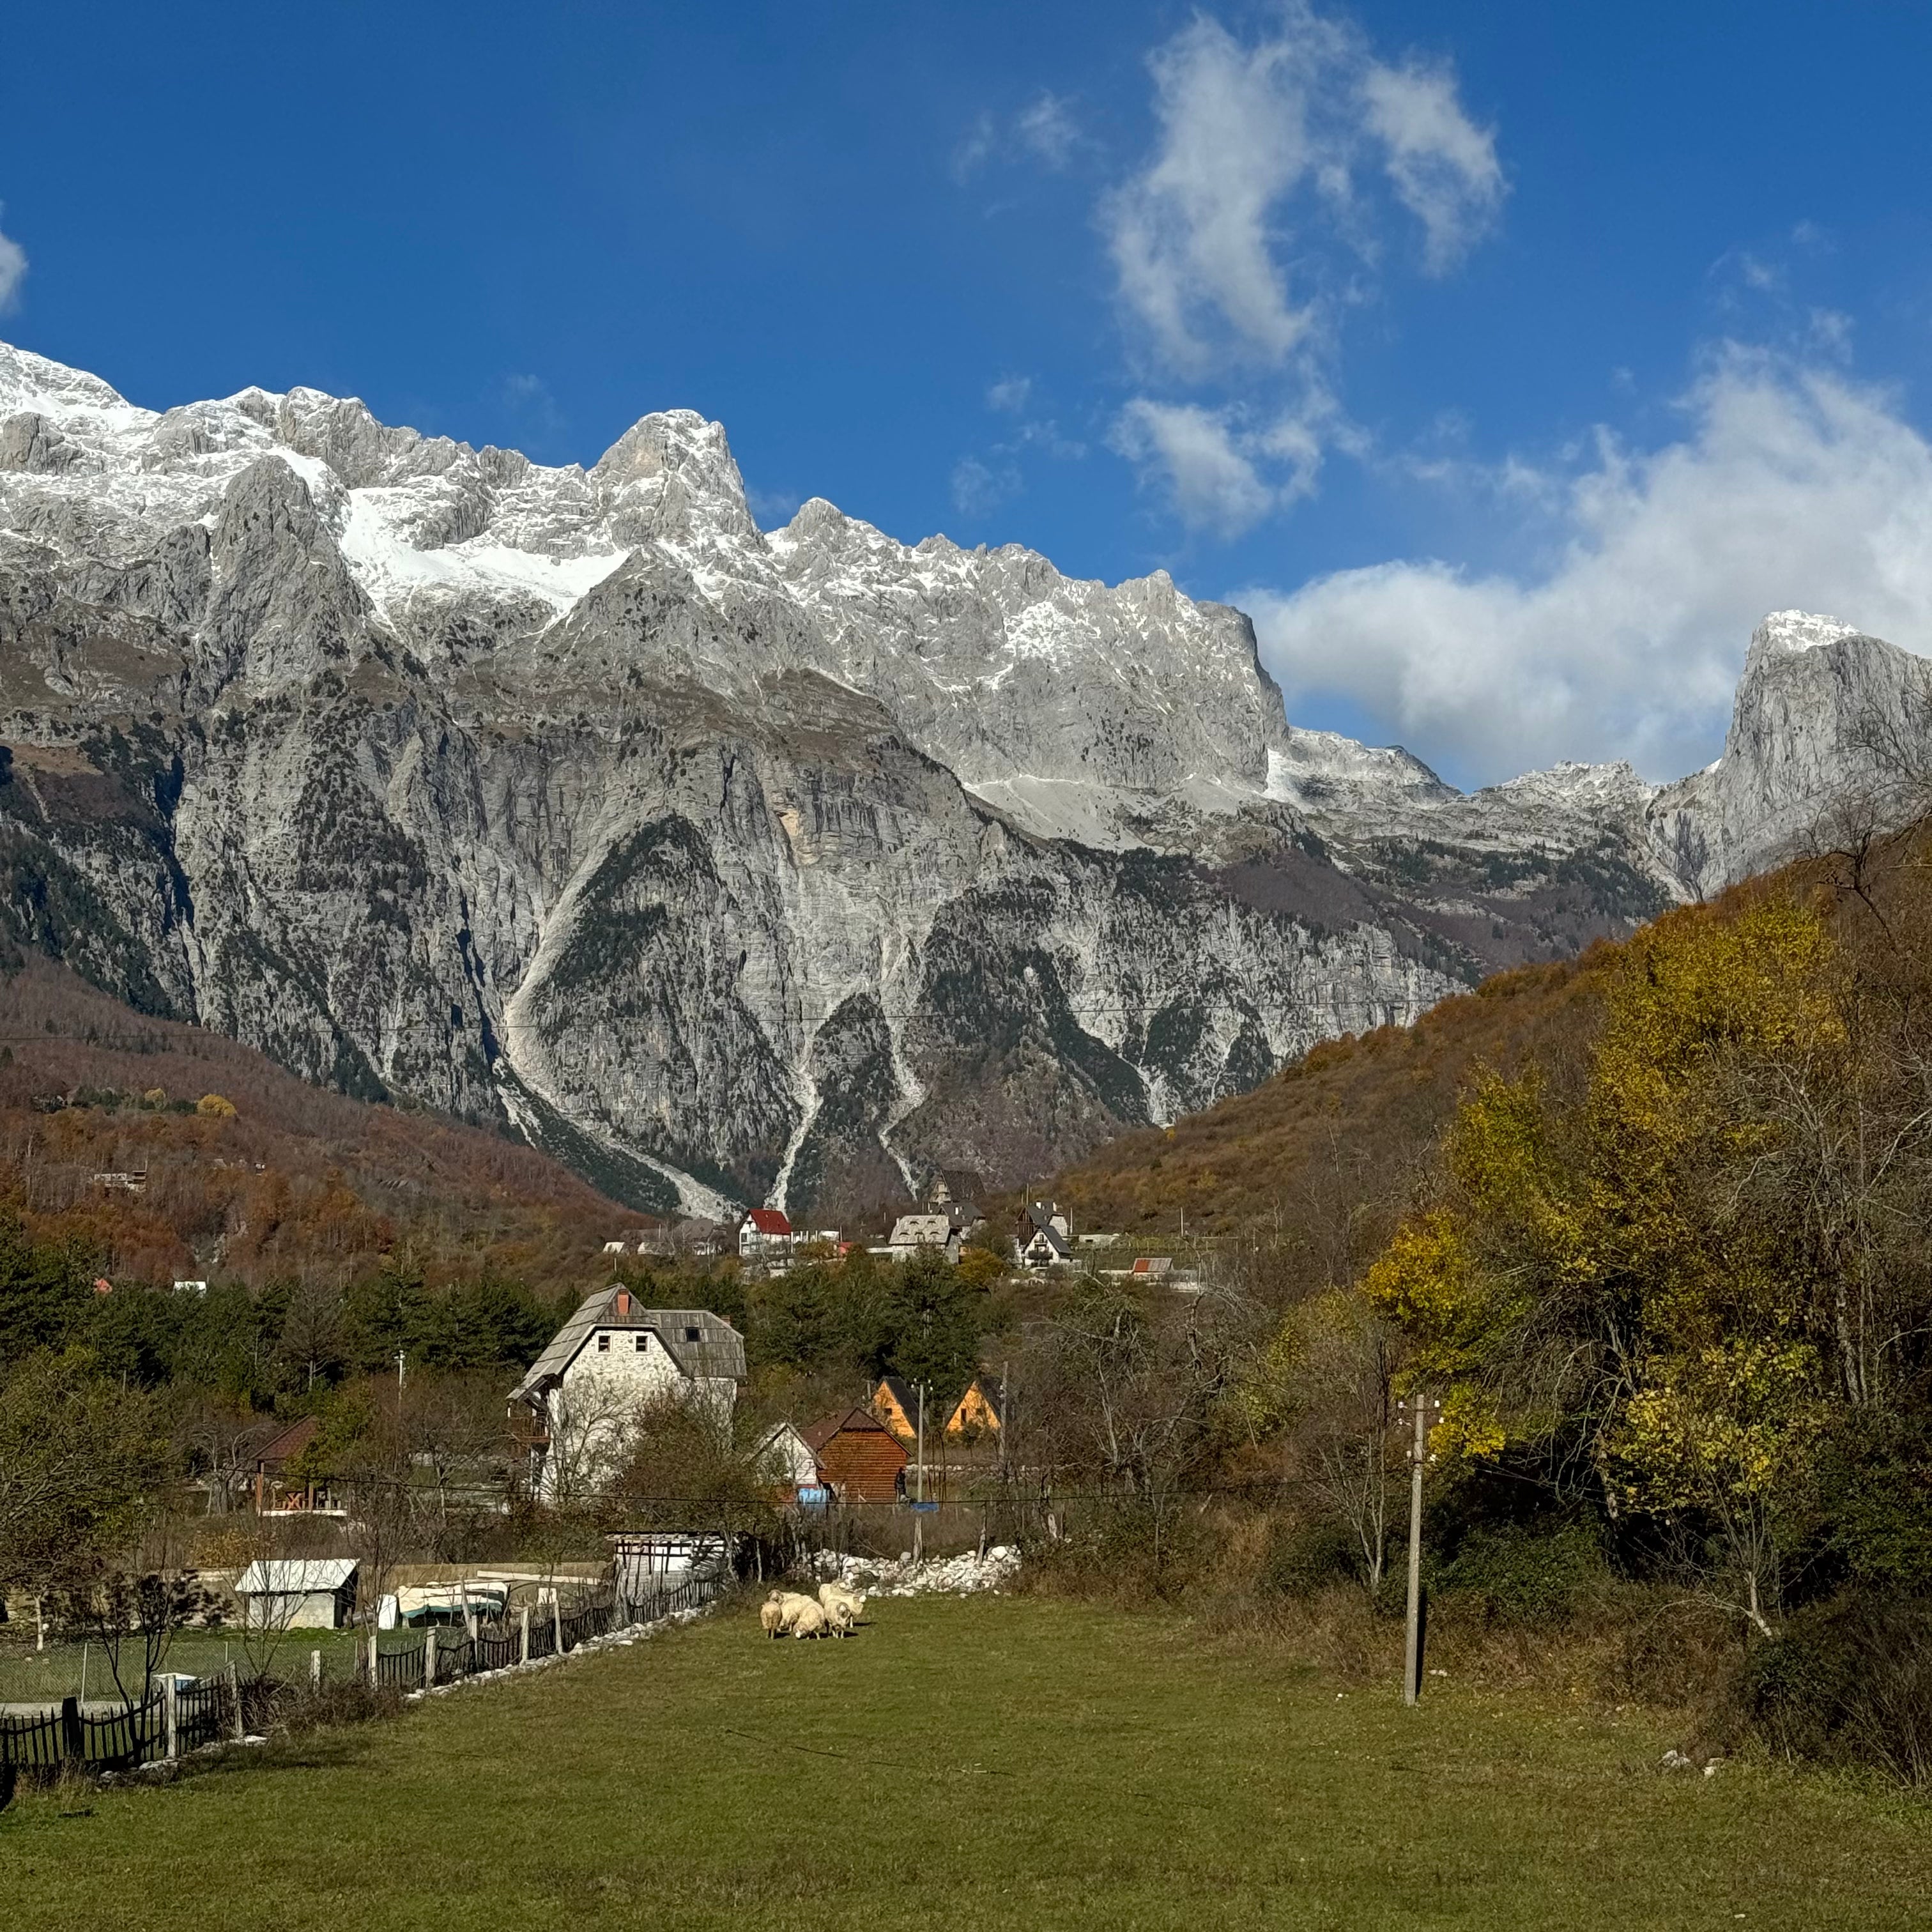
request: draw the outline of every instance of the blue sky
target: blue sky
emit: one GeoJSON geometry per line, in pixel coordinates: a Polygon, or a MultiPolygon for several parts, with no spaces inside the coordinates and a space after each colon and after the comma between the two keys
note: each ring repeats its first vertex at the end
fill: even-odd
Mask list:
{"type": "Polygon", "coordinates": [[[1072,573],[1115,579],[1156,568],[1251,610],[1294,718],[1406,743],[1465,783],[1563,757],[1628,757],[1663,778],[1715,754],[1750,627],[1766,609],[1798,604],[1932,650],[1932,453],[1922,431],[1932,300],[1931,10],[1893,5],[1040,5],[113,8],[82,3],[12,16],[0,140],[0,334],[102,375],[147,405],[299,382],[361,396],[386,421],[589,462],[647,409],[688,405],[723,420],[764,521],[817,494],[902,537],[1028,543],[1072,573]]]}

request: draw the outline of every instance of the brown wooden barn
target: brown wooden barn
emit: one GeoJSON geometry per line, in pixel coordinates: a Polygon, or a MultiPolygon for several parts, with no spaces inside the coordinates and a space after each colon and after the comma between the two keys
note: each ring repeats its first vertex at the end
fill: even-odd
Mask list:
{"type": "Polygon", "coordinates": [[[865,1410],[856,1408],[826,1418],[802,1432],[824,1477],[841,1499],[848,1502],[892,1502],[901,1493],[900,1481],[909,1459],[905,1448],[883,1423],[865,1410]]]}

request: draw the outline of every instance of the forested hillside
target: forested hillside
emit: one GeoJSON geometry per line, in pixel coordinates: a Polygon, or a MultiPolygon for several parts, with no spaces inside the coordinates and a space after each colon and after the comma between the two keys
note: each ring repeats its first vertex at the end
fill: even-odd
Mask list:
{"type": "Polygon", "coordinates": [[[34,1236],[72,1246],[110,1280],[166,1285],[176,1278],[213,1278],[256,1288],[299,1276],[341,1285],[380,1265],[406,1268],[434,1286],[489,1270],[513,1276],[541,1293],[578,1288],[605,1240],[638,1221],[560,1165],[518,1142],[430,1113],[367,1104],[304,1083],[258,1052],[217,1034],[135,1013],[36,953],[16,954],[0,983],[0,1195],[34,1236]],[[102,1176],[137,1176],[139,1189],[102,1176]]]}
{"type": "Polygon", "coordinates": [[[1443,1000],[1413,1027],[1388,1027],[1322,1046],[1255,1090],[1169,1126],[1122,1136],[1054,1179],[1052,1191],[1077,1228],[1173,1235],[1181,1228],[1201,1237],[1266,1233],[1273,1241],[1308,1246],[1316,1266],[1340,1271],[1377,1228],[1374,1204],[1399,1196],[1454,1107],[1461,1084],[1478,1064],[1514,1064],[1532,1052],[1556,1053],[1593,1024],[1598,975],[1606,955],[1600,947],[1578,961],[1526,966],[1492,976],[1474,992],[1443,1000]]]}

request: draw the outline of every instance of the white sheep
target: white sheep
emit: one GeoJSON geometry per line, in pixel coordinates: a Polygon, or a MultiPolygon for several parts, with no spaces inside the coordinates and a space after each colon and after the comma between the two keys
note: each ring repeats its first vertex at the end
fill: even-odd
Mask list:
{"type": "Polygon", "coordinates": [[[779,1630],[784,1634],[795,1634],[795,1625],[800,1616],[807,1611],[819,1613],[821,1606],[812,1598],[796,1592],[780,1591],[773,1592],[770,1600],[778,1606],[780,1613],[779,1630]]]}
{"type": "Polygon", "coordinates": [[[856,1624],[856,1616],[849,1601],[841,1598],[825,1607],[832,1634],[842,1638],[852,1634],[856,1624]]]}
{"type": "Polygon", "coordinates": [[[795,1640],[821,1637],[829,1634],[830,1626],[825,1612],[820,1605],[808,1599],[798,1599],[800,1606],[792,1617],[790,1626],[790,1634],[795,1640]]]}
{"type": "Polygon", "coordinates": [[[828,1615],[836,1618],[842,1606],[847,1615],[848,1625],[856,1624],[866,1601],[864,1594],[840,1584],[827,1582],[819,1586],[818,1600],[828,1615]]]}
{"type": "Polygon", "coordinates": [[[776,1640],[783,1634],[785,1615],[780,1592],[773,1591],[760,1608],[760,1616],[761,1627],[768,1638],[776,1640]]]}

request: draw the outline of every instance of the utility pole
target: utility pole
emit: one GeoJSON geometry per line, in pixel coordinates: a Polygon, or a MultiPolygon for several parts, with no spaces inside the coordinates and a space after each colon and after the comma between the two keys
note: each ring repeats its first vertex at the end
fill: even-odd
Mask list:
{"type": "MultiPolygon", "coordinates": [[[[925,1501],[924,1484],[923,1426],[928,1386],[923,1381],[914,1384],[916,1401],[916,1432],[917,1464],[916,1472],[916,1504],[922,1506],[925,1501]]],[[[923,1508],[915,1508],[913,1540],[914,1561],[923,1561],[923,1508]]]]}
{"type": "Polygon", "coordinates": [[[1412,1486],[1408,1561],[1408,1578],[1404,1690],[1405,1705],[1414,1706],[1419,1700],[1422,1666],[1420,1566],[1424,1469],[1427,1460],[1426,1435],[1430,1415],[1440,1416],[1441,1401],[1420,1396],[1399,1402],[1398,1410],[1412,1412],[1414,1433],[1411,1452],[1412,1486]]]}

